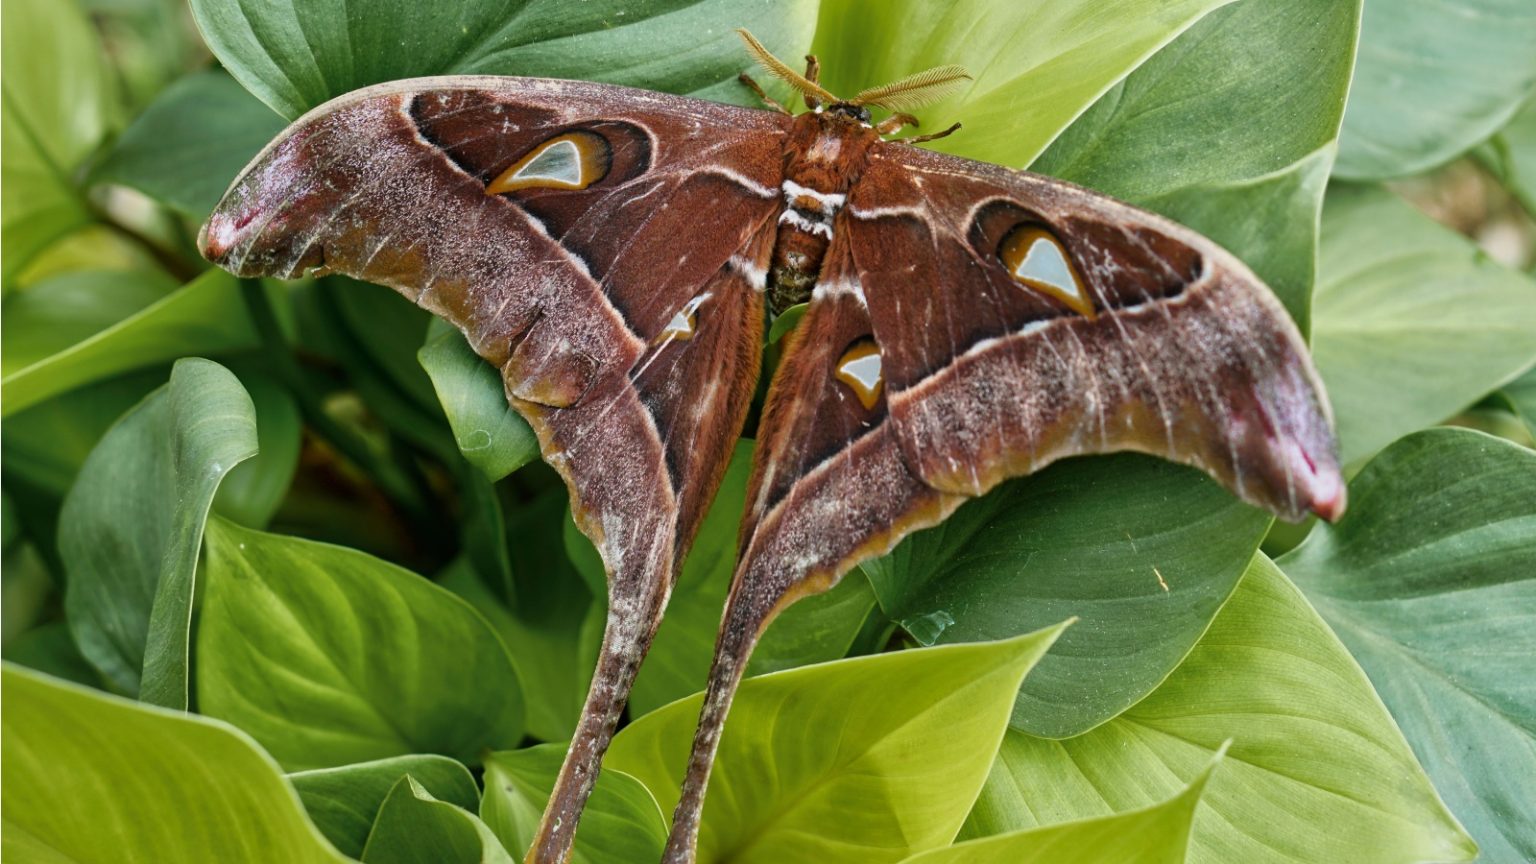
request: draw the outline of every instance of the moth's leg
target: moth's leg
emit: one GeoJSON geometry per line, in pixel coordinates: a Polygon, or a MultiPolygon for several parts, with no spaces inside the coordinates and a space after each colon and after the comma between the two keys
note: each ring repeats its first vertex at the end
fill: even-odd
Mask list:
{"type": "Polygon", "coordinates": [[[946,129],[939,132],[923,135],[900,139],[903,143],[915,144],[946,137],[961,128],[962,123],[956,122],[946,129]]]}
{"type": "Polygon", "coordinates": [[[894,134],[906,126],[916,127],[920,125],[917,118],[909,114],[897,112],[893,114],[876,126],[877,133],[883,136],[894,134]]]}
{"type": "Polygon", "coordinates": [[[768,108],[777,112],[788,115],[790,111],[781,104],[769,96],[757,82],[748,73],[741,73],[738,77],[739,81],[752,90],[768,108]]]}
{"type": "MultiPolygon", "coordinates": [[[[814,55],[806,55],[805,59],[807,63],[805,76],[807,80],[814,84],[819,84],[819,76],[820,66],[818,58],[814,55]]],[[[803,98],[808,109],[815,110],[821,106],[821,101],[807,92],[803,98]]]]}

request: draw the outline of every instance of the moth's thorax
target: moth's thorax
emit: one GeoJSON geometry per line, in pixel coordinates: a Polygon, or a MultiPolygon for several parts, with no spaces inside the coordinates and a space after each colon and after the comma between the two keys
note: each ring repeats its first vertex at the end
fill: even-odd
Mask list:
{"type": "Polygon", "coordinates": [[[797,116],[786,142],[783,190],[784,199],[769,277],[769,302],[775,313],[809,300],[833,234],[837,214],[845,203],[848,191],[863,171],[869,146],[881,139],[871,127],[841,113],[815,112],[797,116]]]}

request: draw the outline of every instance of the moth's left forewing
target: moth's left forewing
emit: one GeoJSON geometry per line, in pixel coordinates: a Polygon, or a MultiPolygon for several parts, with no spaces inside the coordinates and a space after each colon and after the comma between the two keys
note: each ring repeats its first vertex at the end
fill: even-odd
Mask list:
{"type": "Polygon", "coordinates": [[[1160,217],[1060,181],[895,144],[877,147],[847,206],[849,242],[883,356],[893,434],[916,474],[939,490],[977,496],[1007,477],[1027,474],[1065,456],[1126,450],[1146,452],[1201,468],[1245,500],[1295,521],[1310,511],[1334,519],[1343,508],[1343,493],[1328,403],[1301,336],[1273,294],[1234,256],[1197,234],[1160,217]]]}

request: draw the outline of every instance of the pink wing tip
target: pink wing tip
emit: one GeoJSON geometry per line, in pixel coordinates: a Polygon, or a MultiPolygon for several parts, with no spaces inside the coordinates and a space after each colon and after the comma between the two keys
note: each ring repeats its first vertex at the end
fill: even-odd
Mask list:
{"type": "Polygon", "coordinates": [[[1336,522],[1342,517],[1346,506],[1346,487],[1337,468],[1325,467],[1313,476],[1309,509],[1319,517],[1331,523],[1336,522]]]}

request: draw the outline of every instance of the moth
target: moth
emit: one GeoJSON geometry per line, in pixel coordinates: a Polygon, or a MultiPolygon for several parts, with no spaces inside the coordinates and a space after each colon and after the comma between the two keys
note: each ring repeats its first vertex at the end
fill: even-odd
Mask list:
{"type": "Polygon", "coordinates": [[[965,84],[964,70],[946,66],[841,100],[820,86],[814,57],[802,76],[743,32],[750,53],[803,97],[809,111],[755,110],[602,84],[525,78],[441,77],[387,83],[337,98],[294,122],[239,175],[199,237],[204,255],[237,275],[295,277],[318,267],[389,286],[457,326],[480,356],[500,370],[509,402],[536,431],[543,457],[567,481],[576,523],[598,548],[608,571],[608,615],[595,677],[528,861],[552,864],[568,858],[578,819],[673,584],[742,429],[759,373],[765,320],[797,303],[809,304],[767,389],[735,570],[665,861],[692,861],[705,788],[727,710],[759,633],[792,601],[830,588],[849,569],[1004,481],[1076,454],[1137,450],[1200,468],[1242,499],[1289,519],[1340,516],[1345,502],[1329,408],[1301,337],[1274,296],[1243,263],[1205,238],[1168,220],[1059,180],[932,152],[894,134],[916,121],[904,112],[965,84]],[[896,112],[874,125],[872,106],[896,112]]]}

